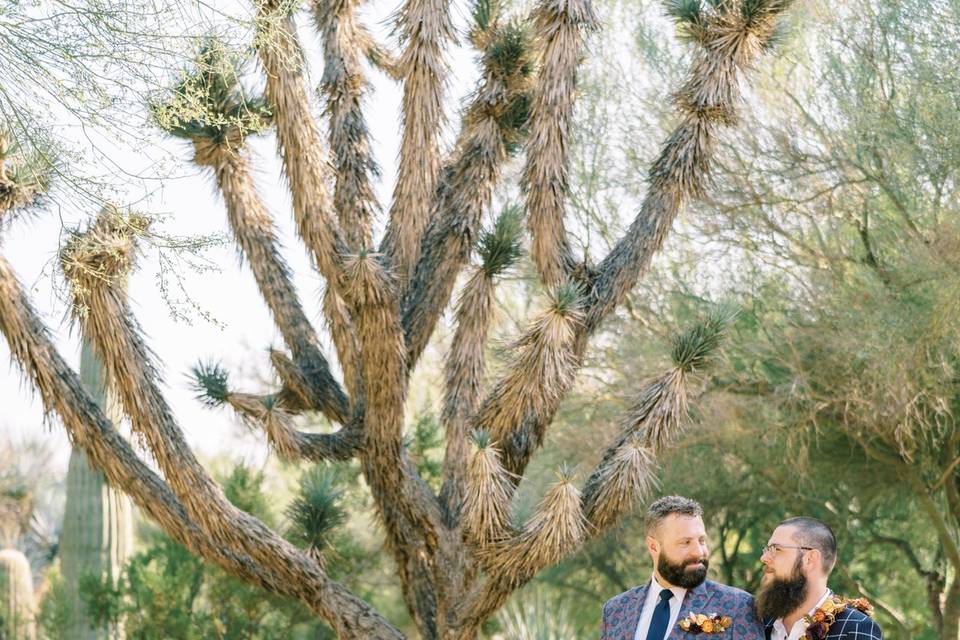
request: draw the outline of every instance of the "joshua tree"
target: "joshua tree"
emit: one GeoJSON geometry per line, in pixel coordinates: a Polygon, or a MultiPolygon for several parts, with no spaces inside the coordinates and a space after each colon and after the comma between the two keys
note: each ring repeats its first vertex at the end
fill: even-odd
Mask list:
{"type": "MultiPolygon", "coordinates": [[[[408,0],[397,15],[403,51],[395,56],[374,41],[355,19],[356,3],[314,0],[312,8],[325,50],[322,90],[328,124],[329,162],[312,112],[293,12],[299,3],[260,0],[256,50],[267,81],[264,99],[246,96],[223,48],[211,40],[196,66],[153,111],[162,128],[193,143],[195,161],[214,174],[241,255],[249,265],[287,348],[270,352],[281,387],[265,396],[234,390],[220,366],[197,367],[197,384],[205,401],[228,406],[261,428],[278,455],[290,461],[359,460],[411,614],[422,638],[475,638],[482,623],[535,574],[611,527],[651,485],[657,453],[675,436],[685,416],[687,375],[704,364],[725,323],[716,317],[677,339],[671,369],[638,390],[637,404],[581,489],[563,472],[527,523],[512,523],[509,506],[531,457],[540,447],[559,404],[573,384],[592,336],[644,273],[684,203],[703,189],[718,132],[736,121],[740,78],[774,41],[787,0],[671,0],[666,6],[695,49],[688,78],[674,96],[679,122],[650,168],[646,199],[626,233],[602,261],[578,256],[563,224],[570,128],[584,34],[598,23],[589,0],[541,0],[528,20],[506,20],[494,0],[478,0],[469,40],[481,53],[482,74],[449,154],[441,149],[445,52],[454,39],[447,2],[408,0]],[[524,150],[524,205],[532,259],[551,299],[514,345],[512,357],[493,383],[486,385],[484,350],[493,316],[497,276],[517,258],[523,227],[516,211],[506,211],[487,232],[480,227],[505,161],[524,150]],[[271,126],[276,133],[298,232],[326,283],[324,311],[343,377],[335,378],[292,285],[267,208],[256,194],[244,139],[271,126]],[[454,308],[455,331],[446,361],[442,419],[446,444],[442,489],[435,494],[419,475],[404,443],[403,418],[408,382],[462,274],[462,290],[454,308]],[[366,86],[364,58],[403,82],[403,132],[399,173],[382,240],[375,244],[372,224],[380,211],[370,184],[376,169],[361,107],[366,86]],[[296,430],[291,417],[315,410],[341,427],[324,434],[296,430]]],[[[344,638],[402,638],[394,625],[328,575],[316,544],[302,550],[230,503],[190,450],[157,381],[156,366],[119,285],[133,263],[137,238],[150,232],[141,216],[108,214],[69,239],[61,254],[62,269],[75,297],[74,316],[99,357],[133,428],[156,462],[157,472],[145,464],[90,397],[54,347],[7,262],[0,259],[0,326],[16,359],[50,411],[58,415],[76,445],[168,533],[198,555],[268,590],[302,600],[344,638]]],[[[5,218],[36,196],[38,181],[13,181],[3,201],[5,218]]]]}

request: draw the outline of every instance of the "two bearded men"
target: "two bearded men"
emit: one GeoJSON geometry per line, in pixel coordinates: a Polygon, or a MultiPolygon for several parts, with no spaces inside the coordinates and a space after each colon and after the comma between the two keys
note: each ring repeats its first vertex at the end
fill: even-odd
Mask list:
{"type": "Polygon", "coordinates": [[[680,496],[667,496],[656,501],[649,507],[645,520],[647,549],[653,561],[653,577],[649,582],[612,598],[604,605],[601,640],[681,640],[695,635],[714,636],[719,640],[882,640],[881,628],[865,613],[870,605],[864,600],[849,601],[834,595],[826,585],[836,560],[836,540],[830,528],[816,519],[801,517],[785,520],[774,530],[761,556],[765,572],[755,599],[744,591],[706,580],[709,553],[700,503],[680,496]]]}

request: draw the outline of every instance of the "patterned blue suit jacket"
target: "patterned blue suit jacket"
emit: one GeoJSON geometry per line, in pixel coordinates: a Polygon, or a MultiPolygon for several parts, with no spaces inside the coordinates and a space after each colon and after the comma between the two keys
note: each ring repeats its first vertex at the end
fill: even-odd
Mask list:
{"type": "MultiPolygon", "coordinates": [[[[825,640],[882,640],[883,636],[881,628],[873,619],[856,609],[848,607],[837,615],[826,636],[825,640]]],[[[773,628],[773,620],[765,621],[765,630],[766,638],[769,639],[773,628]]]]}
{"type": "MultiPolygon", "coordinates": [[[[764,640],[764,628],[753,612],[753,598],[746,592],[708,580],[686,593],[678,618],[678,622],[690,613],[727,615],[733,619],[733,625],[723,633],[722,640],[764,640]]],[[[634,640],[636,629],[649,585],[648,583],[623,593],[606,602],[603,608],[601,640],[634,640]]],[[[702,640],[702,636],[684,632],[676,624],[668,636],[668,640],[702,640]]]]}

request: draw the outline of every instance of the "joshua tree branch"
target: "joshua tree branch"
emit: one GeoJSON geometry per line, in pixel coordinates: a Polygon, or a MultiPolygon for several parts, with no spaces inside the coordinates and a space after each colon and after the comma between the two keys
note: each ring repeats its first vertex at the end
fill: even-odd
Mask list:
{"type": "MultiPolygon", "coordinates": [[[[649,173],[650,185],[639,214],[626,233],[599,266],[589,291],[585,292],[585,319],[579,324],[567,356],[573,362],[571,375],[579,368],[590,337],[605,319],[623,300],[649,266],[653,256],[662,244],[685,200],[700,194],[709,169],[717,128],[735,122],[735,108],[739,100],[739,75],[750,68],[773,37],[780,14],[790,5],[789,0],[769,0],[750,4],[753,13],[747,16],[738,5],[726,3],[711,13],[701,13],[689,29],[700,44],[688,78],[674,99],[683,116],[682,122],[669,137],[649,173]]],[[[561,395],[534,409],[518,413],[511,399],[490,394],[484,402],[488,421],[504,425],[497,438],[502,444],[508,471],[520,475],[556,412],[561,395]]],[[[519,374],[519,369],[510,367],[502,380],[519,374]]],[[[543,371],[531,387],[546,383],[543,371]]]]}
{"type": "Polygon", "coordinates": [[[293,284],[289,268],[280,254],[271,216],[256,191],[246,158],[240,149],[214,144],[204,139],[196,139],[195,143],[197,163],[211,167],[215,174],[218,186],[226,204],[229,222],[241,254],[249,264],[261,293],[287,346],[293,355],[293,362],[279,355],[273,358],[276,371],[301,402],[303,409],[319,409],[332,420],[341,423],[346,421],[349,402],[339,384],[332,375],[328,364],[321,351],[317,337],[301,305],[293,284]]]}
{"type": "Polygon", "coordinates": [[[87,232],[73,236],[61,253],[61,263],[75,298],[74,314],[103,364],[107,379],[116,390],[135,433],[142,435],[174,493],[181,501],[188,514],[215,543],[249,556],[263,565],[285,567],[286,578],[316,584],[323,580],[323,573],[316,561],[293,547],[257,519],[233,506],[225,497],[220,487],[211,479],[188,446],[157,383],[157,374],[136,322],[131,316],[125,294],[110,284],[129,270],[134,249],[133,236],[143,230],[134,217],[123,219],[114,213],[104,212],[87,232]]]}
{"type": "MultiPolygon", "coordinates": [[[[270,106],[286,176],[289,180],[295,220],[299,234],[313,257],[319,271],[338,295],[343,295],[343,261],[349,249],[335,217],[325,181],[325,157],[311,112],[305,80],[303,55],[289,5],[272,0],[258,2],[258,29],[257,50],[266,74],[266,97],[270,106]]],[[[327,318],[330,323],[337,319],[327,318]]]]}
{"type": "Polygon", "coordinates": [[[423,237],[419,260],[403,303],[403,321],[409,370],[415,366],[451,297],[456,279],[468,261],[480,227],[481,217],[491,201],[493,190],[510,149],[522,139],[525,125],[529,70],[526,31],[515,25],[499,26],[495,24],[482,31],[492,45],[507,39],[520,43],[520,54],[511,59],[498,60],[488,54],[484,59],[484,75],[466,112],[453,154],[446,162],[438,187],[433,195],[430,222],[423,237]]]}
{"type": "Polygon", "coordinates": [[[376,254],[352,256],[346,264],[347,299],[356,300],[357,306],[353,314],[363,356],[360,370],[364,392],[364,444],[361,450],[361,466],[383,523],[390,549],[398,566],[404,598],[424,637],[436,637],[437,600],[431,576],[436,575],[437,548],[443,527],[439,504],[409,458],[402,439],[403,409],[407,391],[406,351],[400,324],[395,282],[376,254]]]}
{"type": "Polygon", "coordinates": [[[542,442],[549,419],[572,384],[580,362],[574,351],[574,340],[583,321],[582,301],[577,284],[568,283],[555,291],[550,306],[531,323],[531,327],[513,345],[513,355],[505,373],[485,398],[473,421],[473,429],[488,431],[502,448],[504,469],[515,478],[519,478],[529,458],[542,442]]]}
{"type": "Polygon", "coordinates": [[[188,514],[183,505],[164,482],[146,466],[84,391],[75,373],[66,364],[51,343],[45,328],[25,297],[8,263],[0,256],[0,329],[6,337],[12,353],[40,393],[45,408],[59,416],[73,441],[83,448],[93,462],[104,471],[113,484],[124,489],[144,512],[154,519],[176,540],[195,553],[219,566],[229,573],[276,593],[300,599],[325,620],[344,638],[399,638],[403,636],[374,610],[339,584],[330,580],[314,565],[298,572],[294,567],[271,567],[253,559],[250,555],[217,544],[188,514]]]}
{"type": "Polygon", "coordinates": [[[468,455],[468,432],[469,418],[478,408],[481,396],[485,367],[485,347],[493,309],[493,284],[482,269],[478,269],[465,285],[456,310],[456,329],[445,364],[445,383],[444,398],[441,420],[446,436],[446,449],[443,465],[443,483],[441,491],[441,501],[448,524],[456,522],[464,491],[464,480],[468,455]]]}
{"type": "Polygon", "coordinates": [[[403,78],[404,89],[402,103],[403,128],[397,176],[387,229],[380,249],[397,275],[401,292],[406,289],[419,259],[422,238],[431,212],[431,202],[441,170],[439,146],[441,130],[444,122],[443,87],[447,66],[443,53],[445,46],[454,39],[450,13],[450,4],[444,0],[406,0],[397,16],[397,27],[406,46],[397,63],[398,75],[403,78]]]}
{"type": "MultiPolygon", "coordinates": [[[[446,638],[473,638],[481,624],[505,603],[511,593],[528,582],[541,570],[556,563],[581,544],[584,539],[588,525],[580,509],[581,494],[565,475],[561,475],[560,480],[550,488],[535,513],[521,530],[515,532],[508,538],[493,540],[478,548],[477,555],[487,574],[483,582],[475,586],[454,612],[454,619],[446,638]]],[[[482,457],[485,450],[481,449],[477,455],[482,457]]]]}
{"type": "Polygon", "coordinates": [[[271,445],[284,460],[306,459],[318,462],[324,460],[349,460],[357,455],[363,443],[362,421],[358,419],[351,421],[335,433],[322,434],[299,431],[293,427],[291,414],[285,410],[282,394],[262,396],[231,392],[223,400],[243,417],[264,430],[271,445]]]}
{"type": "Polygon", "coordinates": [[[372,241],[372,223],[379,209],[370,178],[379,175],[379,169],[372,155],[371,140],[362,109],[362,100],[368,84],[363,72],[362,63],[365,41],[369,37],[356,21],[355,8],[360,3],[356,0],[312,0],[312,8],[315,22],[321,34],[324,51],[324,69],[321,88],[326,100],[326,114],[329,120],[329,145],[333,156],[335,172],[333,204],[348,245],[353,250],[369,249],[372,241]]]}
{"type": "Polygon", "coordinates": [[[568,278],[574,269],[576,261],[567,236],[564,222],[565,202],[568,191],[568,153],[577,81],[577,69],[583,49],[583,32],[598,25],[590,0],[567,1],[545,0],[538,4],[533,16],[541,45],[541,65],[533,95],[530,117],[531,129],[527,143],[526,162],[523,178],[526,196],[527,219],[531,234],[531,255],[544,284],[549,287],[556,286],[568,278]]]}

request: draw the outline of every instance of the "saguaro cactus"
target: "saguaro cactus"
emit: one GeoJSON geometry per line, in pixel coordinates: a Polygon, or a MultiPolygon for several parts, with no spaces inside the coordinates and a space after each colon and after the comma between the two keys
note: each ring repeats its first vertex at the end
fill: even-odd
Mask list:
{"type": "Polygon", "coordinates": [[[22,552],[10,548],[0,551],[0,639],[5,640],[32,640],[35,636],[35,615],[36,611],[32,580],[32,574],[29,562],[22,552]]]}
{"type": "MultiPolygon", "coordinates": [[[[0,556],[0,640],[13,640],[32,639],[35,634],[35,595],[33,589],[31,566],[28,559],[16,546],[28,528],[33,515],[33,495],[18,472],[4,478],[4,485],[0,490],[0,556]]],[[[7,450],[0,462],[0,472],[16,466],[8,456],[13,454],[7,450]]]]}
{"type": "MultiPolygon", "coordinates": [[[[79,640],[117,640],[123,637],[122,626],[110,624],[93,627],[80,595],[80,580],[85,574],[116,581],[124,563],[132,552],[133,540],[132,504],[127,496],[113,488],[102,471],[93,467],[82,450],[74,446],[68,466],[66,508],[60,547],[61,565],[71,612],[70,631],[69,637],[79,640]]],[[[83,385],[107,414],[118,420],[122,415],[114,395],[109,393],[103,380],[102,369],[89,345],[84,343],[81,354],[80,374],[83,385]]]]}

